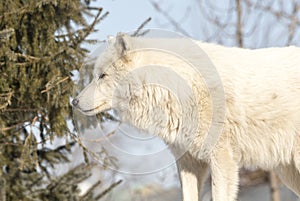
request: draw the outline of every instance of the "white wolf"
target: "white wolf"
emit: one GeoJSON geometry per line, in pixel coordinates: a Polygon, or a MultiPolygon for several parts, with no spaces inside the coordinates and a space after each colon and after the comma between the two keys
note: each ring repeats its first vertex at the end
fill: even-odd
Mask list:
{"type": "MultiPolygon", "coordinates": [[[[93,115],[101,111],[113,108],[117,111],[122,120],[160,136],[166,143],[170,144],[175,155],[184,150],[188,150],[178,159],[177,164],[181,180],[184,201],[195,201],[199,199],[199,194],[209,166],[212,178],[212,196],[214,201],[233,201],[237,199],[238,183],[238,171],[240,167],[257,167],[267,170],[275,170],[286,185],[300,197],[300,49],[296,47],[272,48],[253,50],[237,48],[231,48],[199,42],[195,42],[206,54],[198,54],[182,44],[179,39],[151,39],[131,37],[125,34],[119,34],[114,39],[110,39],[107,49],[99,57],[95,65],[94,80],[73,100],[72,104],[86,115],[93,115]],[[224,119],[220,122],[223,127],[220,137],[215,139],[216,143],[211,145],[211,152],[206,154],[202,153],[209,126],[212,120],[214,103],[211,99],[215,88],[206,86],[206,82],[200,74],[196,73],[181,59],[167,52],[147,48],[152,43],[165,44],[166,47],[181,49],[200,68],[206,64],[202,57],[207,56],[215,67],[222,82],[225,95],[224,119]],[[194,97],[184,94],[186,90],[179,89],[183,82],[170,79],[170,72],[164,71],[156,71],[153,65],[166,66],[180,76],[192,90],[194,97]],[[195,129],[183,123],[185,119],[195,114],[199,118],[195,129]],[[156,82],[169,83],[169,86],[175,86],[171,92],[156,82]],[[136,71],[142,66],[148,66],[145,73],[129,74],[136,71]],[[180,104],[175,94],[182,94],[184,106],[180,104]],[[146,48],[142,51],[133,51],[139,48],[146,48]],[[157,77],[153,84],[148,84],[157,77]]],[[[215,79],[211,79],[212,86],[215,79]]]]}

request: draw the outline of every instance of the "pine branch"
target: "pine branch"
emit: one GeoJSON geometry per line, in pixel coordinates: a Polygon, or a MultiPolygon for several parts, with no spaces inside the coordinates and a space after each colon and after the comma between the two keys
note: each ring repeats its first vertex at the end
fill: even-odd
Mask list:
{"type": "Polygon", "coordinates": [[[23,58],[28,61],[31,62],[35,61],[39,61],[42,59],[34,56],[33,56],[25,54],[17,53],[14,52],[13,54],[18,57],[23,58]]]}
{"type": "Polygon", "coordinates": [[[7,108],[2,110],[4,112],[36,112],[41,110],[37,108],[7,108]]]}
{"type": "Polygon", "coordinates": [[[11,92],[5,93],[0,93],[0,98],[1,102],[2,102],[0,106],[0,110],[5,108],[9,105],[11,104],[11,99],[13,95],[13,94],[12,90],[11,92]]]}
{"type": "Polygon", "coordinates": [[[54,81],[49,81],[46,85],[46,89],[41,91],[41,93],[49,92],[49,91],[58,85],[70,79],[70,77],[68,76],[66,77],[65,77],[61,79],[54,83],[52,82],[54,81]]]}
{"type": "Polygon", "coordinates": [[[122,180],[120,180],[112,184],[105,190],[94,198],[96,199],[94,200],[98,200],[105,196],[105,195],[111,191],[117,186],[121,183],[122,183],[122,180]]]}
{"type": "MultiPolygon", "coordinates": [[[[72,147],[76,142],[66,142],[57,148],[49,148],[48,143],[59,137],[65,137],[69,130],[67,120],[72,118],[71,114],[72,110],[69,104],[69,98],[74,89],[74,84],[70,79],[70,73],[75,69],[79,69],[85,58],[87,51],[81,44],[93,41],[87,40],[88,35],[96,31],[95,26],[109,14],[103,14],[102,9],[85,5],[83,1],[49,0],[23,2],[19,1],[8,0],[4,4],[0,4],[0,47],[0,146],[2,154],[0,154],[0,165],[3,169],[0,174],[0,178],[4,180],[6,187],[0,189],[0,199],[11,200],[80,200],[80,193],[79,184],[91,175],[91,169],[82,165],[78,171],[68,172],[62,177],[55,177],[53,172],[58,165],[65,164],[70,161],[69,156],[72,147]],[[63,37],[56,34],[64,32],[63,37]],[[92,24],[87,20],[91,18],[92,24]]],[[[91,189],[85,201],[92,200],[93,189],[91,189]]]]}
{"type": "Polygon", "coordinates": [[[10,36],[14,34],[15,32],[13,28],[8,28],[10,29],[1,30],[0,33],[0,39],[2,39],[7,40],[10,36]]]}
{"type": "MultiPolygon", "coordinates": [[[[8,200],[6,198],[6,183],[5,179],[4,179],[0,177],[0,200],[4,201],[8,200]]],[[[1,173],[0,176],[2,176],[1,173]]]]}
{"type": "Polygon", "coordinates": [[[77,41],[76,40],[73,46],[75,47],[79,44],[83,42],[85,39],[86,41],[87,36],[91,34],[91,33],[94,29],[95,25],[102,21],[104,19],[108,16],[109,12],[104,13],[101,17],[101,14],[103,9],[99,7],[98,12],[94,18],[93,22],[82,32],[79,35],[79,37],[77,41]]]}
{"type": "Polygon", "coordinates": [[[86,179],[86,178],[90,176],[86,176],[86,173],[87,175],[88,171],[82,171],[82,170],[86,169],[84,170],[90,169],[90,168],[95,165],[90,165],[86,166],[85,164],[81,164],[79,165],[68,171],[68,172],[61,176],[57,178],[54,179],[56,180],[52,180],[50,184],[49,184],[47,188],[51,191],[52,191],[56,188],[60,188],[58,187],[64,184],[68,184],[69,180],[73,178],[79,181],[80,182],[76,182],[72,181],[75,183],[79,183],[86,179]],[[81,175],[80,173],[81,172],[81,175]]]}
{"type": "Polygon", "coordinates": [[[87,199],[90,194],[92,194],[94,190],[98,187],[99,187],[102,182],[101,181],[97,181],[96,183],[92,185],[93,186],[89,188],[84,195],[81,196],[81,200],[87,199]]]}

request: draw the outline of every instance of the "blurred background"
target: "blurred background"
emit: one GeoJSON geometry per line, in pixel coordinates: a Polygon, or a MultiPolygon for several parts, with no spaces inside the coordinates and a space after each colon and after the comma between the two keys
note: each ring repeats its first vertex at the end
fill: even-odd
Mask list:
{"type": "MultiPolygon", "coordinates": [[[[176,0],[130,0],[124,1],[118,0],[96,1],[44,0],[0,1],[0,161],[0,200],[129,200],[144,201],[153,200],[172,201],[181,200],[180,184],[174,159],[164,143],[158,139],[139,132],[133,127],[118,124],[111,113],[101,114],[96,117],[87,118],[72,110],[70,103],[73,97],[80,89],[78,85],[85,85],[89,79],[91,66],[86,63],[88,56],[100,50],[109,35],[115,35],[119,32],[133,32],[138,29],[140,33],[150,28],[156,28],[174,31],[201,41],[248,48],[280,47],[292,45],[299,46],[300,26],[300,2],[296,0],[176,0]],[[148,153],[155,153],[159,150],[163,150],[159,156],[150,160],[142,157],[148,153]],[[137,169],[148,174],[133,174],[137,169]],[[117,147],[124,151],[119,153],[117,147]]],[[[284,187],[274,173],[260,170],[247,170],[241,169],[239,201],[295,201],[299,200],[291,191],[284,187]]],[[[209,178],[202,193],[202,200],[207,201],[211,199],[209,178]]]]}

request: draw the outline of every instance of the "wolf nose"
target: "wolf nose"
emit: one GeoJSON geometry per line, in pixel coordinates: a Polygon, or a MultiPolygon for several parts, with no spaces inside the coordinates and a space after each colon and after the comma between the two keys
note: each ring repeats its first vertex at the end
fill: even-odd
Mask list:
{"type": "Polygon", "coordinates": [[[74,98],[72,101],[72,105],[76,107],[78,105],[79,101],[78,99],[74,98]]]}

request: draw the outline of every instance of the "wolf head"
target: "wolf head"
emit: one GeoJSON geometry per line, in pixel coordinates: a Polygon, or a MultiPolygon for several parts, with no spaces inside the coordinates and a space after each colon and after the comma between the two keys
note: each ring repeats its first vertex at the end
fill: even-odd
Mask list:
{"type": "Polygon", "coordinates": [[[130,69],[131,68],[127,67],[133,65],[134,58],[127,55],[131,48],[131,42],[132,38],[128,34],[119,33],[116,37],[112,37],[108,38],[108,45],[105,50],[98,58],[95,64],[94,69],[93,78],[92,82],[81,91],[76,98],[73,98],[72,105],[86,115],[94,115],[102,111],[110,109],[113,107],[113,96],[118,96],[115,89],[120,84],[120,80],[127,74],[130,69]]]}

